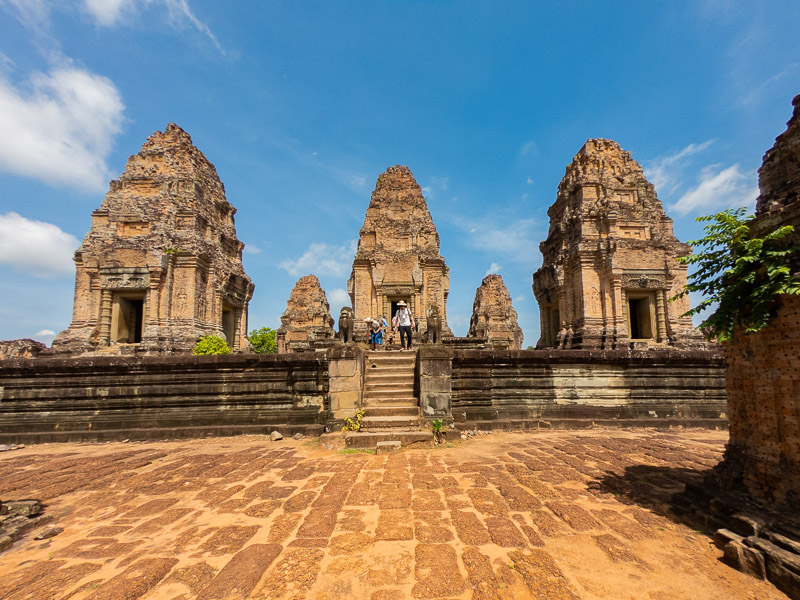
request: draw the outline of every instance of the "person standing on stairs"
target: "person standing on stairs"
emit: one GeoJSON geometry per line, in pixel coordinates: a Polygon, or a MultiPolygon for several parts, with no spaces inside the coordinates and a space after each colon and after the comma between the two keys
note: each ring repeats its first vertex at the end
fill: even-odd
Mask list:
{"type": "Polygon", "coordinates": [[[410,350],[411,348],[411,335],[412,325],[414,321],[413,317],[405,302],[401,300],[398,304],[398,309],[395,315],[400,336],[401,344],[401,349],[410,350]]]}
{"type": "Polygon", "coordinates": [[[371,348],[373,351],[377,350],[377,346],[382,344],[383,338],[383,330],[380,324],[377,320],[372,320],[370,330],[370,340],[371,348]]]}

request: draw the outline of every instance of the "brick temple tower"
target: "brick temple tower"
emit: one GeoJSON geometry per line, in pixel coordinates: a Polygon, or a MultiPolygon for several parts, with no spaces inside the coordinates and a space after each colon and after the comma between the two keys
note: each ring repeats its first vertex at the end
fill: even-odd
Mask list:
{"type": "Polygon", "coordinates": [[[691,253],[691,247],[679,241],[673,234],[672,221],[666,214],[652,184],[647,181],[639,164],[613,140],[593,139],[587,141],[574,158],[559,186],[556,201],[549,209],[550,225],[547,239],[540,244],[544,265],[533,275],[533,290],[540,308],[542,334],[536,347],[579,348],[606,348],[667,346],[690,347],[703,345],[702,336],[692,325],[691,318],[679,316],[690,309],[687,296],[673,303],[667,300],[682,289],[687,280],[687,267],[676,260],[691,253]]]}
{"type": "Polygon", "coordinates": [[[73,317],[70,327],[55,337],[53,351],[75,354],[90,352],[120,353],[139,352],[152,353],[189,352],[200,335],[215,334],[225,338],[234,351],[249,348],[247,337],[247,308],[254,286],[242,267],[242,243],[237,239],[234,221],[235,208],[226,199],[224,187],[212,163],[192,143],[190,135],[172,123],[163,131],[152,134],[137,154],[130,157],[121,179],[113,181],[101,207],[92,213],[92,226],[75,254],[76,276],[73,317]]]}
{"type": "Polygon", "coordinates": [[[418,321],[420,332],[426,329],[426,313],[431,304],[438,307],[442,320],[442,334],[452,335],[446,320],[446,304],[449,291],[449,270],[440,252],[439,236],[419,186],[407,166],[390,167],[378,178],[360,233],[360,237],[351,275],[348,281],[348,289],[355,315],[356,335],[363,339],[366,335],[365,318],[383,315],[388,321],[395,312],[399,301],[405,301],[418,321]]]}

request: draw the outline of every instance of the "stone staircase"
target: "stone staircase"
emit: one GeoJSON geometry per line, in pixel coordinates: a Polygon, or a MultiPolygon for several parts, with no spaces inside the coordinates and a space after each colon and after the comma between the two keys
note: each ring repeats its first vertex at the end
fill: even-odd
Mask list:
{"type": "Polygon", "coordinates": [[[414,395],[416,350],[395,352],[377,351],[368,353],[366,360],[363,400],[363,406],[366,412],[361,421],[361,432],[347,434],[345,446],[356,448],[375,448],[378,442],[399,442],[404,447],[415,445],[429,445],[433,442],[431,432],[423,430],[418,400],[414,395]]]}

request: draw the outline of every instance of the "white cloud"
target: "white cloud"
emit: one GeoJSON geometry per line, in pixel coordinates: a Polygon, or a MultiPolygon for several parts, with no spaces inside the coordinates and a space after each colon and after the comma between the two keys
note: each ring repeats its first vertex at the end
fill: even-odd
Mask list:
{"type": "Polygon", "coordinates": [[[56,335],[54,331],[47,329],[42,329],[33,335],[32,338],[36,341],[42,342],[48,346],[50,346],[56,335]]]}
{"type": "Polygon", "coordinates": [[[336,305],[341,306],[346,305],[350,303],[350,297],[346,290],[341,288],[332,290],[328,298],[331,305],[336,305]]]}
{"type": "Polygon", "coordinates": [[[534,183],[534,181],[531,177],[527,177],[526,182],[529,186],[530,185],[534,183]]]}
{"type": "Polygon", "coordinates": [[[513,303],[515,304],[519,304],[525,302],[526,298],[524,295],[520,295],[513,299],[513,303]]]}
{"type": "Polygon", "coordinates": [[[144,0],[149,4],[152,2],[162,2],[167,7],[169,15],[174,25],[179,25],[184,22],[188,22],[199,31],[205,34],[212,42],[220,53],[224,55],[225,53],[217,38],[206,24],[202,22],[194,15],[189,6],[187,0],[144,0]]]}
{"type": "Polygon", "coordinates": [[[519,152],[521,156],[536,156],[539,154],[539,150],[538,146],[534,140],[530,140],[521,147],[519,152]]]}
{"type": "Polygon", "coordinates": [[[124,108],[119,91],[108,78],[73,67],[53,69],[49,74],[37,73],[32,74],[26,90],[20,90],[0,75],[0,168],[20,175],[42,179],[51,184],[63,184],[92,191],[104,191],[111,174],[105,162],[111,150],[113,136],[121,130],[124,108]]]}
{"type": "Polygon", "coordinates": [[[365,177],[357,174],[349,176],[349,180],[348,185],[352,188],[358,190],[362,189],[367,186],[367,181],[365,177]]]}
{"type": "Polygon", "coordinates": [[[0,264],[10,265],[18,269],[26,271],[37,277],[48,278],[67,277],[74,273],[73,255],[79,244],[79,240],[74,236],[49,223],[27,219],[16,213],[12,212],[0,216],[0,264]]]}
{"type": "Polygon", "coordinates": [[[539,236],[534,229],[536,222],[532,219],[518,219],[510,224],[501,224],[493,223],[487,217],[478,222],[471,221],[455,220],[456,224],[469,233],[470,246],[493,253],[501,253],[510,257],[515,261],[528,262],[538,251],[539,236]]]}
{"type": "Polygon", "coordinates": [[[101,26],[112,26],[121,20],[126,13],[131,12],[134,7],[134,2],[131,0],[83,0],[84,7],[96,20],[101,26]]]}
{"type": "Polygon", "coordinates": [[[682,186],[682,172],[686,165],[686,158],[701,152],[710,146],[714,140],[708,140],[698,144],[692,143],[674,154],[666,157],[660,157],[646,163],[644,167],[645,177],[655,186],[657,193],[671,194],[682,186]]]}
{"type": "Polygon", "coordinates": [[[424,197],[427,199],[433,199],[436,195],[436,191],[446,191],[449,187],[449,177],[439,177],[431,176],[429,185],[421,187],[424,197]]]}
{"type": "Polygon", "coordinates": [[[496,262],[492,262],[491,264],[485,273],[484,276],[485,277],[490,274],[497,274],[502,270],[502,266],[500,265],[496,262]]]}
{"type": "Polygon", "coordinates": [[[700,175],[700,183],[695,187],[684,194],[676,203],[669,207],[682,215],[692,212],[708,212],[729,207],[752,206],[759,193],[755,172],[742,173],[738,163],[721,170],[720,165],[713,165],[705,168],[700,175]]]}
{"type": "Polygon", "coordinates": [[[763,98],[766,93],[774,90],[781,82],[792,77],[787,77],[794,74],[800,67],[800,62],[791,63],[779,72],[769,77],[757,85],[748,85],[748,92],[739,97],[739,103],[746,106],[750,106],[757,105],[763,98]]]}
{"type": "MultiPolygon", "coordinates": [[[[74,3],[82,5],[83,10],[91,16],[101,26],[108,27],[127,24],[126,19],[139,13],[145,8],[152,6],[161,6],[166,9],[170,24],[177,29],[187,25],[207,36],[222,55],[226,54],[217,38],[206,24],[196,17],[187,0],[75,0],[74,3]]],[[[62,3],[51,0],[4,0],[17,10],[19,21],[41,40],[47,40],[50,45],[57,43],[49,33],[50,23],[49,17],[52,8],[59,8],[62,3]]]]}
{"type": "Polygon", "coordinates": [[[352,306],[350,297],[345,289],[337,288],[326,294],[330,307],[330,314],[337,322],[338,327],[338,319],[342,306],[352,306]]]}
{"type": "Polygon", "coordinates": [[[18,18],[25,27],[33,31],[40,31],[42,27],[49,27],[49,16],[50,4],[48,0],[4,0],[7,4],[16,9],[18,18]]]}
{"type": "Polygon", "coordinates": [[[323,243],[312,243],[307,251],[297,259],[285,259],[279,266],[284,269],[292,276],[299,276],[312,273],[318,276],[333,275],[341,278],[349,273],[357,247],[357,240],[353,240],[341,246],[330,245],[323,243]]]}
{"type": "Polygon", "coordinates": [[[245,244],[245,246],[243,252],[246,254],[253,254],[253,255],[262,253],[262,249],[257,246],[253,244],[245,244]]]}

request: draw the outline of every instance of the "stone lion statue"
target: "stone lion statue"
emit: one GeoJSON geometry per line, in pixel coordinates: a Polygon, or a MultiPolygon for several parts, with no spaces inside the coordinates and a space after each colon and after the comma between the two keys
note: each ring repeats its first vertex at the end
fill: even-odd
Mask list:
{"type": "Polygon", "coordinates": [[[439,309],[437,305],[431,304],[426,312],[427,328],[425,335],[427,343],[441,343],[441,339],[442,321],[439,309]]]}
{"type": "Polygon", "coordinates": [[[345,306],[341,309],[338,322],[339,326],[339,338],[345,343],[353,342],[354,315],[353,308],[345,306]]]}

